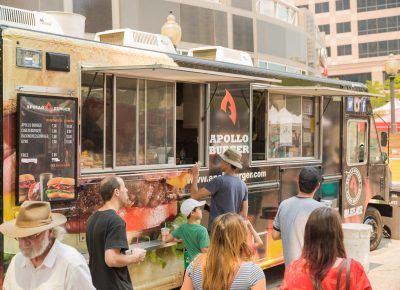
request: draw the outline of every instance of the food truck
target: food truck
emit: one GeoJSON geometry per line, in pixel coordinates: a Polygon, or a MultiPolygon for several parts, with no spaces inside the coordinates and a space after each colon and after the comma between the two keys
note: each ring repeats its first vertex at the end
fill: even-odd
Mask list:
{"type": "MultiPolygon", "coordinates": [[[[174,229],[186,220],[179,213],[180,201],[190,195],[190,168],[197,162],[201,163],[199,187],[221,174],[218,155],[231,146],[242,153],[243,168],[238,172],[249,188],[249,218],[265,244],[254,252],[257,263],[264,269],[283,263],[282,244],[271,239],[272,224],[280,202],[296,194],[298,172],[305,166],[313,166],[322,172],[323,182],[316,197],[338,209],[345,222],[366,223],[372,225],[371,249],[376,248],[382,237],[383,217],[387,228],[391,228],[394,213],[388,190],[388,168],[380,148],[369,99],[375,95],[367,93],[364,85],[313,76],[293,74],[157,51],[153,51],[119,45],[115,39],[122,39],[120,31],[106,43],[8,26],[0,26],[1,74],[1,92],[3,153],[1,219],[6,221],[16,217],[21,203],[26,200],[43,200],[51,202],[52,210],[67,215],[65,243],[72,245],[86,256],[85,228],[88,217],[102,204],[99,192],[99,181],[110,173],[124,178],[133,205],[119,212],[127,227],[129,245],[148,249],[145,263],[128,266],[135,289],[168,289],[180,286],[184,275],[182,244],[160,242],[160,229],[165,226],[174,229]]],[[[3,276],[13,254],[18,253],[18,243],[2,235],[0,263],[3,276]]],[[[202,223],[208,223],[206,211],[202,223]]]]}

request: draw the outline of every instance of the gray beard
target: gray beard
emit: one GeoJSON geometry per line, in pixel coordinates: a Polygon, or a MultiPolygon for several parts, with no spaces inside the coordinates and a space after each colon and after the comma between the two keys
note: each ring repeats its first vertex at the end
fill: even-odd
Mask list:
{"type": "Polygon", "coordinates": [[[32,259],[33,259],[41,255],[45,252],[48,247],[50,243],[49,238],[49,233],[50,232],[46,231],[42,244],[36,248],[26,249],[20,249],[22,254],[27,258],[32,259]]]}

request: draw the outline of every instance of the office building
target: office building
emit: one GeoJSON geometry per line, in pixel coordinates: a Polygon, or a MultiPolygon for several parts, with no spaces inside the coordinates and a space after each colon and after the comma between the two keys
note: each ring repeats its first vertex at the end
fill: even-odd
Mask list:
{"type": "Polygon", "coordinates": [[[325,38],[328,54],[328,72],[330,77],[336,77],[347,80],[356,81],[364,83],[367,80],[382,82],[386,79],[384,68],[384,64],[387,59],[389,54],[392,53],[400,60],[400,0],[297,0],[295,4],[299,7],[307,8],[315,14],[315,20],[321,32],[325,33],[325,38]]]}

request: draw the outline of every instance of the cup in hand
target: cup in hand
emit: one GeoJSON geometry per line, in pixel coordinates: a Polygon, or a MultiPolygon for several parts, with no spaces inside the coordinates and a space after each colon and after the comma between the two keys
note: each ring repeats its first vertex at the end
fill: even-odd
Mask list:
{"type": "Polygon", "coordinates": [[[146,254],[146,250],[139,247],[137,247],[130,250],[130,254],[135,256],[136,258],[137,256],[137,262],[139,262],[139,263],[144,261],[146,254]]]}
{"type": "Polygon", "coordinates": [[[166,242],[166,240],[170,232],[170,229],[166,227],[162,227],[164,228],[161,228],[161,234],[163,243],[164,242],[166,242]]]}

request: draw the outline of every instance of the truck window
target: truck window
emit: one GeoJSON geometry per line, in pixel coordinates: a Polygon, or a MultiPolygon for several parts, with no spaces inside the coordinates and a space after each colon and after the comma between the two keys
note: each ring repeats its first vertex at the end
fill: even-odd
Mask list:
{"type": "Polygon", "coordinates": [[[133,79],[116,77],[116,128],[115,126],[116,139],[115,148],[116,146],[116,166],[128,166],[137,164],[136,155],[136,125],[137,93],[137,84],[136,80],[132,81],[133,79]]]}
{"type": "Polygon", "coordinates": [[[371,117],[370,120],[371,127],[370,130],[370,152],[370,162],[373,163],[381,163],[381,150],[376,127],[374,118],[371,117]]]}
{"type": "Polygon", "coordinates": [[[315,121],[318,117],[318,111],[319,99],[314,97],[290,96],[271,94],[268,97],[265,91],[257,90],[253,90],[253,97],[252,139],[252,161],[271,159],[310,158],[318,158],[319,130],[315,121]]]}
{"type": "Polygon", "coordinates": [[[198,161],[205,166],[205,150],[206,146],[205,129],[205,106],[207,87],[203,84],[177,83],[176,88],[176,165],[193,164],[198,161]]]}
{"type": "Polygon", "coordinates": [[[367,162],[367,121],[363,120],[349,120],[347,124],[347,165],[353,165],[362,164],[367,162]]]}
{"type": "Polygon", "coordinates": [[[113,169],[127,166],[175,163],[174,152],[175,120],[174,116],[175,102],[175,83],[144,80],[100,74],[90,74],[82,73],[81,134],[82,141],[81,150],[81,166],[83,170],[113,169]],[[115,96],[113,93],[115,84],[115,96]]]}
{"type": "MultiPolygon", "coordinates": [[[[156,81],[144,81],[145,88],[140,91],[139,112],[139,150],[138,154],[139,164],[151,165],[152,164],[168,164],[168,158],[174,158],[174,117],[175,95],[175,84],[156,81]]],[[[142,82],[139,82],[139,89],[142,82]]]]}
{"type": "Polygon", "coordinates": [[[267,91],[265,90],[253,90],[253,97],[252,104],[253,102],[252,119],[252,161],[259,160],[265,160],[266,158],[265,151],[266,153],[266,113],[267,91]]]}
{"type": "Polygon", "coordinates": [[[112,146],[104,146],[105,142],[112,144],[112,118],[111,111],[112,105],[111,86],[112,80],[110,76],[104,76],[104,74],[82,74],[81,108],[81,168],[96,168],[98,169],[111,166],[112,146]]]}

